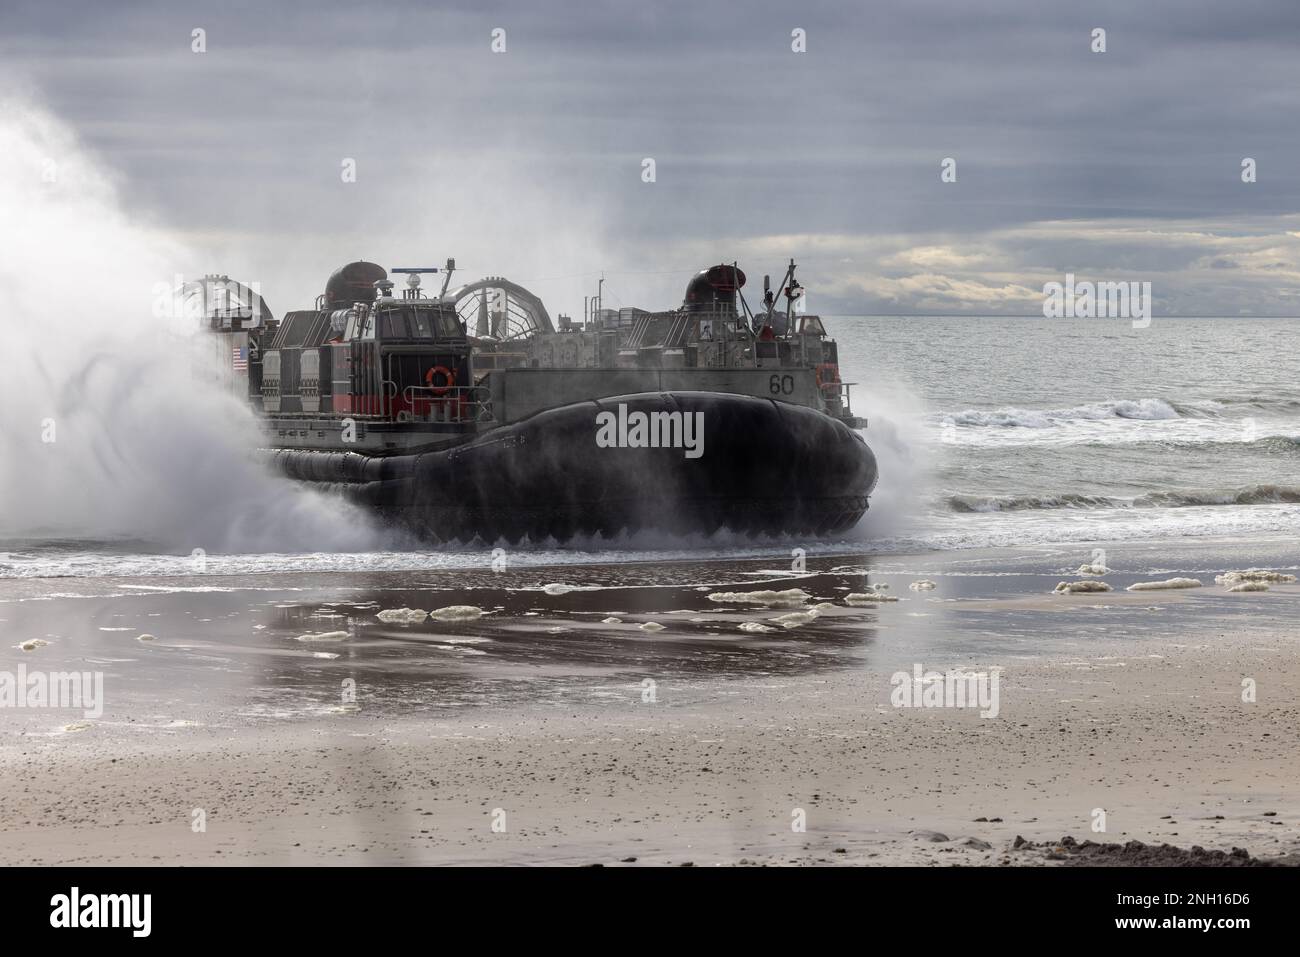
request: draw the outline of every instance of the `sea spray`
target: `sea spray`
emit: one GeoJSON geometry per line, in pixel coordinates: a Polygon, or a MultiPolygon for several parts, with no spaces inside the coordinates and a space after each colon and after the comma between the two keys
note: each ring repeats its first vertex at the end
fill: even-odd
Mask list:
{"type": "Polygon", "coordinates": [[[0,234],[0,294],[5,304],[3,330],[11,360],[2,381],[4,413],[0,428],[0,536],[129,537],[184,551],[330,550],[371,548],[377,536],[364,516],[342,502],[312,493],[264,470],[248,455],[259,435],[249,408],[192,373],[195,325],[154,316],[155,287],[178,274],[196,276],[195,255],[167,235],[134,221],[120,207],[107,176],[63,124],[25,103],[0,103],[0,208],[5,209],[6,227],[0,234]]]}
{"type": "Polygon", "coordinates": [[[914,533],[917,519],[925,513],[933,459],[942,453],[942,444],[937,449],[928,444],[924,413],[919,401],[904,388],[896,385],[853,395],[855,413],[868,419],[868,428],[862,433],[874,453],[878,467],[879,481],[871,497],[868,512],[848,536],[856,540],[876,542],[914,533]]]}

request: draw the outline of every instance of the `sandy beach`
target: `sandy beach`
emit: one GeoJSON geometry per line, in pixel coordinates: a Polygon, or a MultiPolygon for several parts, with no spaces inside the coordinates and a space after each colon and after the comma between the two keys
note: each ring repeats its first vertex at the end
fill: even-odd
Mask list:
{"type": "Polygon", "coordinates": [[[410,606],[413,584],[402,576],[371,580],[346,597],[304,576],[283,576],[294,603],[215,580],[203,592],[159,589],[140,599],[100,582],[100,596],[22,601],[13,582],[1,616],[7,636],[38,606],[42,621],[84,620],[89,639],[66,631],[32,653],[4,648],[5,668],[108,660],[108,705],[101,719],[78,721],[61,712],[5,713],[0,800],[0,860],[10,864],[810,864],[1056,865],[1077,857],[1061,839],[1246,851],[1254,859],[1284,859],[1300,851],[1300,770],[1290,753],[1300,727],[1300,669],[1294,625],[1300,585],[1235,595],[1218,586],[1143,593],[1121,590],[1103,594],[1049,595],[1060,556],[984,555],[983,577],[939,565],[932,591],[906,587],[934,556],[913,558],[884,573],[826,558],[782,583],[760,562],[618,571],[629,581],[611,586],[608,569],[563,569],[570,591],[543,587],[555,569],[520,570],[508,585],[477,577],[435,597],[489,610],[478,619],[383,627],[373,621],[379,607],[410,606]],[[893,706],[891,676],[914,668],[1000,670],[997,716],[970,708],[893,706]],[[708,600],[706,591],[729,579],[728,590],[803,588],[822,609],[813,620],[788,628],[771,622],[792,609],[708,600]],[[852,607],[845,596],[885,584],[898,601],[852,607]],[[169,624],[169,606],[181,599],[191,624],[169,624]],[[322,621],[343,636],[315,643],[287,637],[327,633],[322,621]],[[135,640],[150,615],[157,624],[153,642],[135,640]],[[1243,679],[1253,679],[1254,701],[1243,701],[1243,679]],[[149,676],[131,664],[150,656],[149,676]],[[746,621],[772,630],[740,632],[746,621]]]}

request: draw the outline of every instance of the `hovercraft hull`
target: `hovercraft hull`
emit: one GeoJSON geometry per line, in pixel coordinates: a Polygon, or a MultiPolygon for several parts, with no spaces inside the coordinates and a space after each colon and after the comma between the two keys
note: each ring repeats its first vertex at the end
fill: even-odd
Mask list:
{"type": "Polygon", "coordinates": [[[271,449],[272,461],[291,478],[339,490],[349,500],[375,510],[386,520],[434,541],[567,540],[577,535],[613,536],[642,530],[710,534],[723,529],[745,534],[822,536],[846,531],[861,519],[877,479],[876,459],[862,437],[839,420],[807,407],[741,395],[703,392],[663,392],[610,397],[561,406],[486,431],[464,444],[438,451],[378,456],[346,451],[271,449]]]}

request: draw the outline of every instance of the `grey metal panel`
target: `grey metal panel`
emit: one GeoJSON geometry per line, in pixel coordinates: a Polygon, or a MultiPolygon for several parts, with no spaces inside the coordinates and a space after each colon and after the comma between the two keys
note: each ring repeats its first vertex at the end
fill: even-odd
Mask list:
{"type": "Polygon", "coordinates": [[[820,409],[819,397],[813,373],[809,370],[711,369],[535,369],[520,368],[494,371],[490,379],[497,422],[513,422],[545,409],[600,397],[660,391],[690,391],[727,392],[774,399],[820,409]]]}
{"type": "Polygon", "coordinates": [[[263,360],[263,373],[262,390],[264,409],[268,412],[281,412],[281,368],[280,357],[281,353],[277,350],[269,350],[264,353],[263,360]]]}
{"type": "Polygon", "coordinates": [[[303,349],[300,354],[300,395],[302,412],[320,412],[320,354],[318,349],[303,349]]]}

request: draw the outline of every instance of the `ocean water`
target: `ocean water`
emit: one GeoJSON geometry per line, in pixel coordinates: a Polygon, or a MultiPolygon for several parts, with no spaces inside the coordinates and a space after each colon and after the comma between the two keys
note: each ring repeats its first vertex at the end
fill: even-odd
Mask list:
{"type": "MultiPolygon", "coordinates": [[[[779,542],[730,539],[597,541],[512,548],[508,559],[515,565],[630,563],[787,556],[795,546],[816,554],[889,554],[1068,543],[1183,542],[1280,540],[1300,534],[1300,319],[1154,319],[1147,329],[1133,329],[1127,321],[989,317],[921,318],[837,316],[825,322],[840,344],[842,376],[853,384],[854,410],[870,420],[865,435],[880,459],[881,481],[866,520],[840,542],[779,542]]],[[[263,536],[206,549],[198,514],[193,537],[182,527],[164,543],[125,532],[117,537],[0,533],[0,578],[196,575],[404,570],[488,566],[493,550],[482,545],[433,549],[390,539],[364,551],[267,551],[263,536]]],[[[15,512],[1,516],[0,529],[10,528],[15,512]]]]}
{"type": "Polygon", "coordinates": [[[839,338],[844,378],[859,383],[854,409],[872,419],[866,435],[883,454],[880,510],[893,507],[898,522],[872,515],[882,532],[868,547],[952,548],[1062,542],[1251,538],[1300,534],[1300,319],[1155,318],[1142,330],[1123,320],[1051,320],[1039,318],[920,318],[836,317],[827,326],[839,338]]]}

